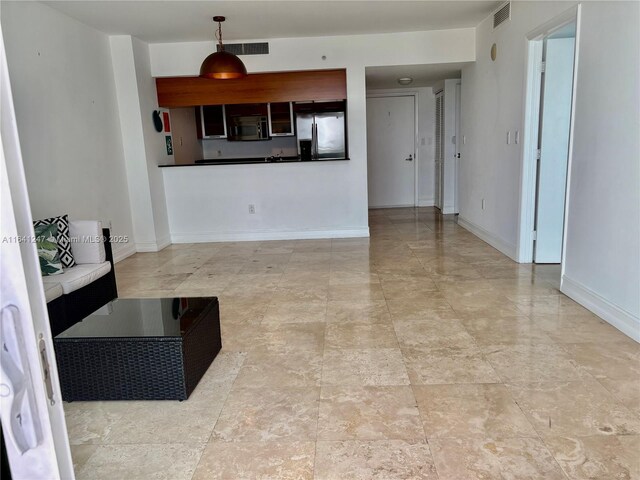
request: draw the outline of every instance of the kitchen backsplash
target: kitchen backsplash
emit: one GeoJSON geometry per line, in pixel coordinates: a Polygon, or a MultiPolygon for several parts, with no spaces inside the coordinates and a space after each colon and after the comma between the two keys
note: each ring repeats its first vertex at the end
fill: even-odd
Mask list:
{"type": "Polygon", "coordinates": [[[275,137],[267,141],[260,141],[232,142],[225,139],[219,139],[201,140],[204,159],[229,158],[248,158],[274,156],[294,156],[298,154],[297,149],[296,137],[275,137]]]}

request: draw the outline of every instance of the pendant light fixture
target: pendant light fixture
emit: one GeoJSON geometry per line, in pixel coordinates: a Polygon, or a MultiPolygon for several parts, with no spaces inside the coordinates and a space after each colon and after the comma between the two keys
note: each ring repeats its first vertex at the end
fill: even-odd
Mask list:
{"type": "Polygon", "coordinates": [[[209,55],[203,62],[200,69],[200,77],[214,79],[239,79],[247,76],[247,71],[245,66],[241,60],[235,55],[225,51],[222,39],[221,23],[225,21],[225,16],[214,16],[213,21],[218,23],[218,28],[215,33],[216,38],[218,42],[219,47],[217,51],[209,55]]]}

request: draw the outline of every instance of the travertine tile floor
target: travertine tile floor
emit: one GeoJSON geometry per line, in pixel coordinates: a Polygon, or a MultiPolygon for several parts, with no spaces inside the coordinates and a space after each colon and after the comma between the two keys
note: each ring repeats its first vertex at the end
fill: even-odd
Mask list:
{"type": "Polygon", "coordinates": [[[137,254],[115,266],[121,297],[216,295],[220,298],[224,348],[188,402],[78,402],[65,405],[77,476],[81,479],[380,479],[640,479],[640,346],[560,293],[558,267],[518,265],[430,208],[374,210],[370,212],[371,239],[353,239],[174,245],[156,254],[137,254]]]}

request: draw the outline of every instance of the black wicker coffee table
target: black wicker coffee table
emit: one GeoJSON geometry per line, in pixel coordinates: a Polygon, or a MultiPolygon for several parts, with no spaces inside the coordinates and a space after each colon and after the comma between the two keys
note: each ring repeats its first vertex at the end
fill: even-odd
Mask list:
{"type": "Polygon", "coordinates": [[[96,400],[186,400],[193,391],[221,348],[218,298],[214,297],[195,298],[127,299],[116,299],[55,337],[54,343],[63,401],[96,400]]]}

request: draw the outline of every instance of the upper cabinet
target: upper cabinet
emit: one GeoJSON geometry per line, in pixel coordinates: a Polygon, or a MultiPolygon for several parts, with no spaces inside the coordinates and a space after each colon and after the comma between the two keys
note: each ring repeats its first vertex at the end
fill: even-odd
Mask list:
{"type": "Polygon", "coordinates": [[[268,104],[269,134],[271,137],[277,136],[294,136],[294,129],[293,110],[291,102],[278,102],[268,104]]]}
{"type": "Polygon", "coordinates": [[[199,139],[205,138],[203,139],[227,138],[227,125],[224,105],[204,105],[195,108],[197,133],[199,139]]]}
{"type": "Polygon", "coordinates": [[[346,101],[342,100],[330,100],[328,101],[311,101],[295,102],[293,105],[293,112],[297,114],[302,113],[308,114],[309,113],[318,113],[341,112],[346,112],[346,101]]]}
{"type": "Polygon", "coordinates": [[[346,79],[346,70],[316,70],[251,74],[240,80],[214,80],[195,77],[174,77],[156,78],[156,86],[159,106],[164,108],[191,107],[202,105],[219,105],[263,103],[281,103],[312,100],[321,101],[347,98],[346,79]]]}

